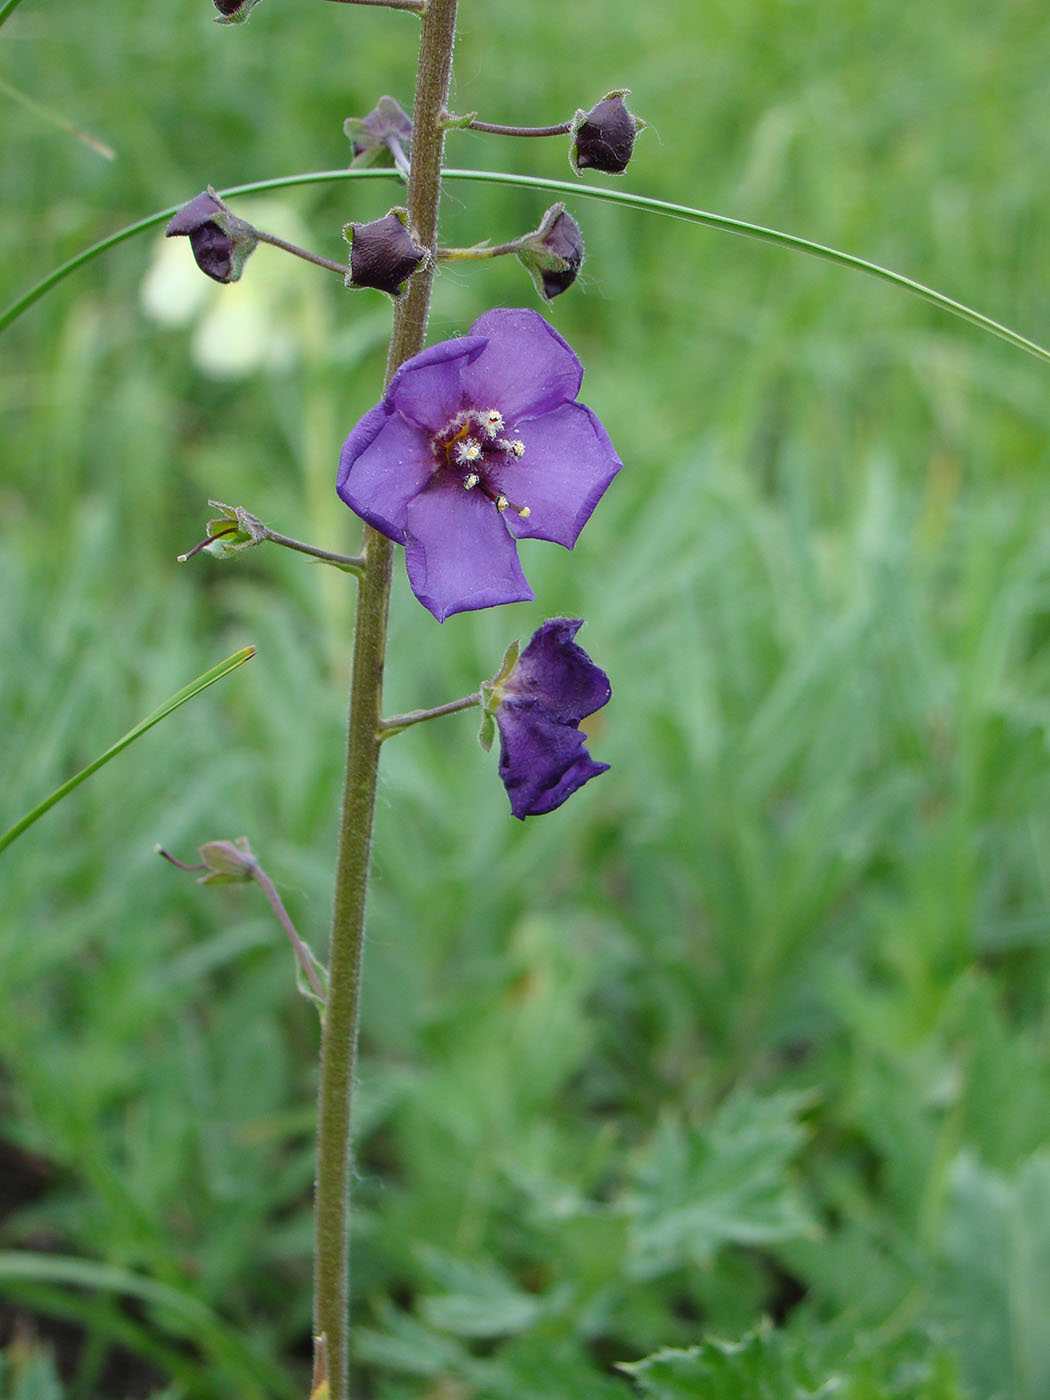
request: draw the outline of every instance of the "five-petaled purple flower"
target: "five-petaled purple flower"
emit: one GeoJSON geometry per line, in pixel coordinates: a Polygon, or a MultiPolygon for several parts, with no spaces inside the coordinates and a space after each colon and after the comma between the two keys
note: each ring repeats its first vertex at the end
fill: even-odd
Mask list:
{"type": "Polygon", "coordinates": [[[593,761],[585,746],[585,736],[578,727],[581,720],[609,702],[611,689],[607,676],[573,640],[582,621],[557,617],[542,624],[519,657],[512,648],[499,675],[481,688],[484,714],[493,716],[501,734],[499,773],[507,791],[513,815],[520,819],[554,810],[591,778],[607,770],[610,765],[593,761]]]}
{"type": "Polygon", "coordinates": [[[467,336],[435,345],[402,364],[382,400],[354,428],[342,449],[337,488],[342,500],[379,532],[406,546],[407,571],[414,593],[440,622],[454,613],[534,598],[516,555],[517,538],[541,538],[570,548],[621,464],[603,425],[589,408],[575,401],[584,371],[567,342],[534,310],[496,309],[481,315],[467,336]]]}

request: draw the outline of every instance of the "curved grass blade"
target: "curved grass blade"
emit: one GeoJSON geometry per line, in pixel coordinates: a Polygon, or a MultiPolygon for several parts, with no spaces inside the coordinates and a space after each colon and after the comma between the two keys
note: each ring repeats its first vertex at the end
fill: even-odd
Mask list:
{"type": "Polygon", "coordinates": [[[77,126],[55,110],[40,103],[21,90],[0,79],[0,94],[21,105],[44,122],[57,127],[107,160],[112,161],[116,159],[116,152],[104,142],[77,126]]]}
{"type": "Polygon", "coordinates": [[[168,1312],[185,1328],[185,1332],[206,1356],[235,1372],[245,1395],[264,1400],[275,1394],[294,1395],[289,1382],[273,1364],[250,1348],[235,1330],[198,1298],[171,1286],[124,1268],[70,1256],[11,1251],[0,1253],[0,1284],[21,1282],[90,1290],[97,1293],[119,1294],[168,1312]]]}
{"type": "Polygon", "coordinates": [[[4,851],[19,836],[70,792],[129,745],[184,704],[249,660],[255,653],[255,647],[248,646],[235,653],[178,691],[114,744],[38,804],[7,831],[0,835],[0,852],[4,851]]]}
{"type": "MultiPolygon", "coordinates": [[[[444,169],[442,178],[531,188],[597,200],[706,226],[806,254],[872,277],[904,290],[1050,364],[1050,350],[977,310],[911,278],[863,258],[785,232],[719,214],[627,192],[544,177],[478,170],[444,169]]],[[[172,206],[107,237],[63,264],[0,313],[0,333],[57,283],[95,257],[140,232],[164,222],[175,211],[172,206]]],[[[354,178],[399,178],[396,172],[379,167],[310,172],[255,182],[219,192],[225,198],[305,185],[354,178]]]]}
{"type": "Polygon", "coordinates": [[[7,0],[0,8],[0,27],[5,22],[21,2],[21,0],[7,0]]]}

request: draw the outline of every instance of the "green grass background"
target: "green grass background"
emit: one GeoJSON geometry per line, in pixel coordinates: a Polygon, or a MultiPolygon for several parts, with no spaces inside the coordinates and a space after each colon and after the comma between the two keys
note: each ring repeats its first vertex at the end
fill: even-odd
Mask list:
{"type": "MultiPolygon", "coordinates": [[[[579,284],[546,312],[586,363],[583,397],[603,418],[627,466],[571,554],[537,543],[521,548],[537,602],[433,623],[397,577],[387,709],[442,703],[494,673],[506,643],[555,613],[588,619],[580,639],[613,679],[614,700],[591,725],[591,751],[613,768],[556,813],[520,826],[466,715],[409,732],[384,750],[367,963],[354,1193],[355,1394],[363,1400],[597,1400],[616,1396],[884,1400],[1042,1400],[1050,1393],[1050,1072],[1046,1039],[1050,925],[1050,522],[1047,367],[892,289],[784,251],[579,199],[589,257],[579,284]],[[664,1347],[682,1349],[627,1374],[615,1368],[664,1347]]],[[[209,496],[244,506],[283,532],[353,552],[359,529],[331,490],[339,444],[381,385],[387,303],[262,247],[234,289],[174,288],[190,324],[160,325],[141,297],[160,240],[149,235],[99,259],[31,310],[0,341],[0,642],[1,828],[198,673],[250,642],[257,658],[153,732],[41,821],[0,860],[0,1294],[9,1349],[0,1395],[31,1400],[60,1394],[44,1350],[54,1343],[69,1397],[269,1400],[308,1392],[315,1013],[296,993],[290,955],[257,890],[198,888],[152,854],[246,833],[317,953],[325,950],[353,601],[353,580],[268,547],[231,563],[174,560],[203,534],[209,496]],[[249,316],[278,364],[217,375],[249,316]]],[[[890,265],[1050,342],[1045,6],[1033,0],[834,3],[810,0],[575,6],[463,0],[453,102],[492,121],[554,122],[624,85],[648,122],[623,187],[782,228],[890,265]]],[[[207,0],[26,0],[0,32],[0,304],[97,237],[201,189],[347,163],[342,122],[388,91],[410,105],[416,22],[383,9],[265,0],[245,28],[215,28],[207,0]],[[9,94],[9,86],[113,148],[112,162],[9,94]]],[[[431,335],[457,334],[491,304],[537,304],[522,268],[503,261],[441,272],[431,335]]],[[[444,241],[502,240],[538,223],[543,195],[460,183],[446,193],[444,241]]],[[[318,251],[340,258],[342,223],[384,214],[398,187],[360,183],[301,189],[283,198],[318,251]]],[[[449,163],[567,176],[565,143],[451,136],[449,163]]]]}

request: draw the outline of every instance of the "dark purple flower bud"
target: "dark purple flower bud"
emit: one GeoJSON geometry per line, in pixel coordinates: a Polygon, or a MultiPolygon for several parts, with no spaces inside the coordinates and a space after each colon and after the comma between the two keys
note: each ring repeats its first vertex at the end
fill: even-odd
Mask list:
{"type": "Polygon", "coordinates": [[[348,287],[378,289],[396,298],[401,295],[409,277],[428,260],[427,251],[416,243],[407,229],[407,213],[405,209],[395,208],[381,219],[368,223],[351,223],[344,226],[343,235],[350,244],[350,270],[345,280],[348,287]]]}
{"type": "Polygon", "coordinates": [[[336,487],[342,500],[376,530],[406,547],[407,574],[414,593],[440,622],[455,613],[533,598],[514,547],[519,538],[539,538],[571,547],[622,463],[597,415],[576,400],[584,370],[567,342],[534,310],[496,309],[481,315],[466,336],[437,344],[406,361],[393,377],[384,397],[353,429],[342,450],[336,487]]]}
{"type": "Polygon", "coordinates": [[[569,288],[576,279],[584,258],[584,247],[581,230],[576,220],[566,212],[564,204],[559,202],[548,209],[538,230],[522,239],[516,255],[530,273],[540,296],[548,302],[569,288]]]}
{"type": "Polygon", "coordinates": [[[593,169],[611,174],[623,173],[631,157],[636,134],[645,127],[646,123],[629,112],[623,100],[630,90],[619,90],[608,94],[587,113],[578,110],[572,124],[572,145],[570,151],[570,162],[577,176],[585,169],[593,169]]]}
{"type": "Polygon", "coordinates": [[[393,97],[382,96],[375,108],[363,118],[350,117],[344,123],[344,130],[351,142],[352,150],[351,167],[393,165],[407,176],[412,133],[412,120],[393,97]]]}
{"type": "Polygon", "coordinates": [[[195,261],[202,272],[220,283],[236,282],[240,277],[245,263],[258,241],[252,226],[236,217],[210,188],[179,209],[166,227],[166,236],[188,236],[195,261]]]}
{"type": "Polygon", "coordinates": [[[582,621],[557,617],[542,624],[518,658],[515,647],[508,651],[499,675],[481,687],[484,713],[494,717],[501,739],[499,773],[507,791],[513,815],[520,819],[554,810],[581,786],[610,766],[593,761],[585,746],[586,736],[578,730],[581,720],[606,704],[612,695],[608,677],[573,640],[582,621]]]}
{"type": "Polygon", "coordinates": [[[259,0],[213,0],[215,7],[219,12],[215,22],[222,24],[236,24],[245,22],[248,16],[259,0]]]}

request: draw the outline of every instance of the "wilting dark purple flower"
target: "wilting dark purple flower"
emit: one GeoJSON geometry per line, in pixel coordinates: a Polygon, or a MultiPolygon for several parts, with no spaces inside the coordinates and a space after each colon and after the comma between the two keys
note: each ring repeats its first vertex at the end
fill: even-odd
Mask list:
{"type": "Polygon", "coordinates": [[[385,292],[395,297],[400,296],[408,279],[427,259],[427,250],[418,246],[406,227],[407,211],[395,208],[382,218],[368,223],[351,223],[344,226],[343,234],[351,245],[349,274],[346,279],[346,285],[353,288],[371,288],[385,292]]]}
{"type": "Polygon", "coordinates": [[[565,209],[564,203],[559,202],[548,209],[538,229],[523,239],[517,249],[517,257],[529,271],[541,297],[548,302],[568,289],[576,279],[584,258],[584,244],[579,224],[565,209]]]}
{"type": "Polygon", "coordinates": [[[570,151],[570,161],[577,175],[584,169],[595,169],[606,173],[619,174],[624,172],[631,156],[636,135],[647,124],[629,112],[623,100],[629,90],[620,90],[608,94],[588,112],[577,111],[572,127],[573,142],[570,151]]]}
{"type": "Polygon", "coordinates": [[[166,226],[166,237],[188,236],[196,264],[207,276],[221,283],[230,283],[238,280],[248,257],[257,245],[257,236],[251,226],[240,219],[209,189],[180,208],[166,226]]]}
{"type": "Polygon", "coordinates": [[[580,721],[607,703],[612,693],[607,676],[573,640],[582,621],[557,617],[542,624],[510,669],[511,652],[505,662],[504,673],[482,688],[485,713],[493,715],[501,737],[499,773],[507,791],[513,815],[520,819],[554,810],[586,782],[610,766],[593,760],[585,747],[585,735],[578,730],[580,721]]]}
{"type": "Polygon", "coordinates": [[[440,622],[454,613],[534,598],[515,553],[517,538],[540,538],[571,548],[602,494],[622,465],[602,424],[589,408],[575,401],[584,371],[572,348],[536,311],[521,309],[497,309],[480,316],[467,336],[435,345],[401,365],[383,398],[353,429],[341,453],[337,487],[341,499],[379,532],[406,546],[407,571],[414,593],[440,622]]]}

